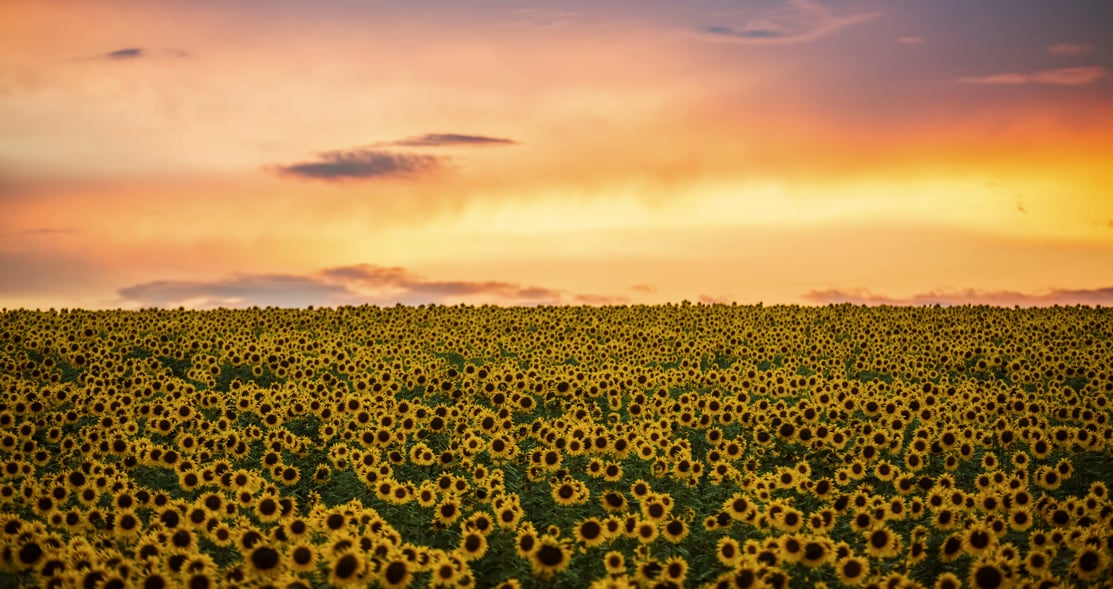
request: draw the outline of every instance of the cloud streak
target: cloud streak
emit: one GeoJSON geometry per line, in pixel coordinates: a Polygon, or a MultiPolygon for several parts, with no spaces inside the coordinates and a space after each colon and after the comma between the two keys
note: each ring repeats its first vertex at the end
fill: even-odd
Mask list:
{"type": "Polygon", "coordinates": [[[407,178],[434,171],[443,165],[443,159],[431,155],[400,153],[369,149],[346,150],[320,152],[316,161],[303,162],[272,167],[272,170],[279,175],[298,178],[331,181],[379,179],[390,178],[407,178]]]}
{"type": "Polygon", "coordinates": [[[983,76],[961,77],[957,81],[961,83],[1000,85],[1015,85],[1034,84],[1057,85],[1083,85],[1093,83],[1107,76],[1109,71],[1103,67],[1089,66],[1061,68],[1027,73],[1002,73],[983,76]]]}
{"type": "Polygon", "coordinates": [[[868,305],[918,306],[939,304],[943,306],[976,305],[1043,307],[1058,305],[1080,305],[1113,306],[1113,287],[1092,289],[1056,289],[1040,294],[1011,291],[982,291],[970,289],[960,291],[938,292],[933,291],[902,298],[876,294],[866,289],[835,290],[813,290],[803,295],[804,299],[810,302],[824,305],[828,304],[847,303],[868,305]]]}
{"type": "Polygon", "coordinates": [[[722,25],[712,25],[703,27],[700,31],[709,39],[744,44],[792,44],[809,42],[825,36],[847,27],[872,20],[881,15],[877,12],[864,12],[842,15],[834,15],[825,7],[810,0],[789,0],[787,4],[776,10],[770,11],[749,20],[738,26],[722,25]]]}
{"type": "Polygon", "coordinates": [[[121,306],[144,308],[150,307],[229,308],[252,306],[303,307],[310,306],[421,304],[494,304],[505,305],[618,304],[628,302],[627,297],[576,293],[530,285],[498,281],[429,280],[400,267],[389,267],[361,264],[329,268],[306,275],[282,274],[238,275],[211,281],[156,281],[133,285],[118,290],[121,306]]]}
{"type": "Polygon", "coordinates": [[[1058,43],[1048,47],[1047,50],[1050,55],[1059,56],[1074,56],[1089,53],[1093,51],[1093,45],[1073,43],[1058,43]]]}
{"type": "Polygon", "coordinates": [[[447,147],[470,146],[487,146],[516,145],[516,141],[509,139],[484,136],[449,133],[430,133],[420,136],[407,138],[391,142],[386,145],[404,147],[447,147]]]}

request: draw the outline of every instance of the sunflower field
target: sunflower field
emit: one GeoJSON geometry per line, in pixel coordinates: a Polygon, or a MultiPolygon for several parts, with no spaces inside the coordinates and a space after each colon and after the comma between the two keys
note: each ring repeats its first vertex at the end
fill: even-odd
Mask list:
{"type": "Polygon", "coordinates": [[[1012,309],[985,307],[739,306],[680,304],[659,306],[557,307],[420,306],[218,310],[0,312],[0,587],[88,588],[331,587],[1092,587],[1113,586],[1113,310],[1087,307],[1012,309]]]}

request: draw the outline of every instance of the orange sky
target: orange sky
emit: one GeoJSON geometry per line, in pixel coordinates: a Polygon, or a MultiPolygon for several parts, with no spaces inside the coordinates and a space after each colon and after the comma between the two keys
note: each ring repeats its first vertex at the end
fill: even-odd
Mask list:
{"type": "Polygon", "coordinates": [[[0,12],[0,307],[290,306],[406,302],[518,304],[693,301],[1053,304],[1113,304],[1113,46],[1102,33],[1113,28],[1113,9],[1098,0],[1051,5],[1037,0],[966,2],[947,0],[914,6],[844,1],[568,2],[555,9],[525,3],[432,1],[419,11],[386,1],[7,1],[0,12]]]}

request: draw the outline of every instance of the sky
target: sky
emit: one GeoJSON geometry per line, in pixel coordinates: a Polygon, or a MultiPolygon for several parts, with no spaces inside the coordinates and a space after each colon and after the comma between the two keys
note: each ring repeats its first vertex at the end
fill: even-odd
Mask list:
{"type": "Polygon", "coordinates": [[[1113,4],[1105,0],[751,0],[518,2],[510,0],[5,0],[0,3],[0,307],[9,309],[474,304],[652,304],[681,301],[819,305],[842,302],[876,304],[1113,305],[1113,38],[1113,4]]]}

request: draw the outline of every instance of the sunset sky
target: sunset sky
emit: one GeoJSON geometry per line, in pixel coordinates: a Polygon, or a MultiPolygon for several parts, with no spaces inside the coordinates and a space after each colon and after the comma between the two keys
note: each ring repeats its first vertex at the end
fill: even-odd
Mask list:
{"type": "Polygon", "coordinates": [[[0,4],[0,308],[224,307],[418,303],[581,304],[680,302],[954,304],[1113,304],[1113,37],[1113,3],[1108,0],[825,0],[566,1],[450,0],[3,0],[0,4]]]}

